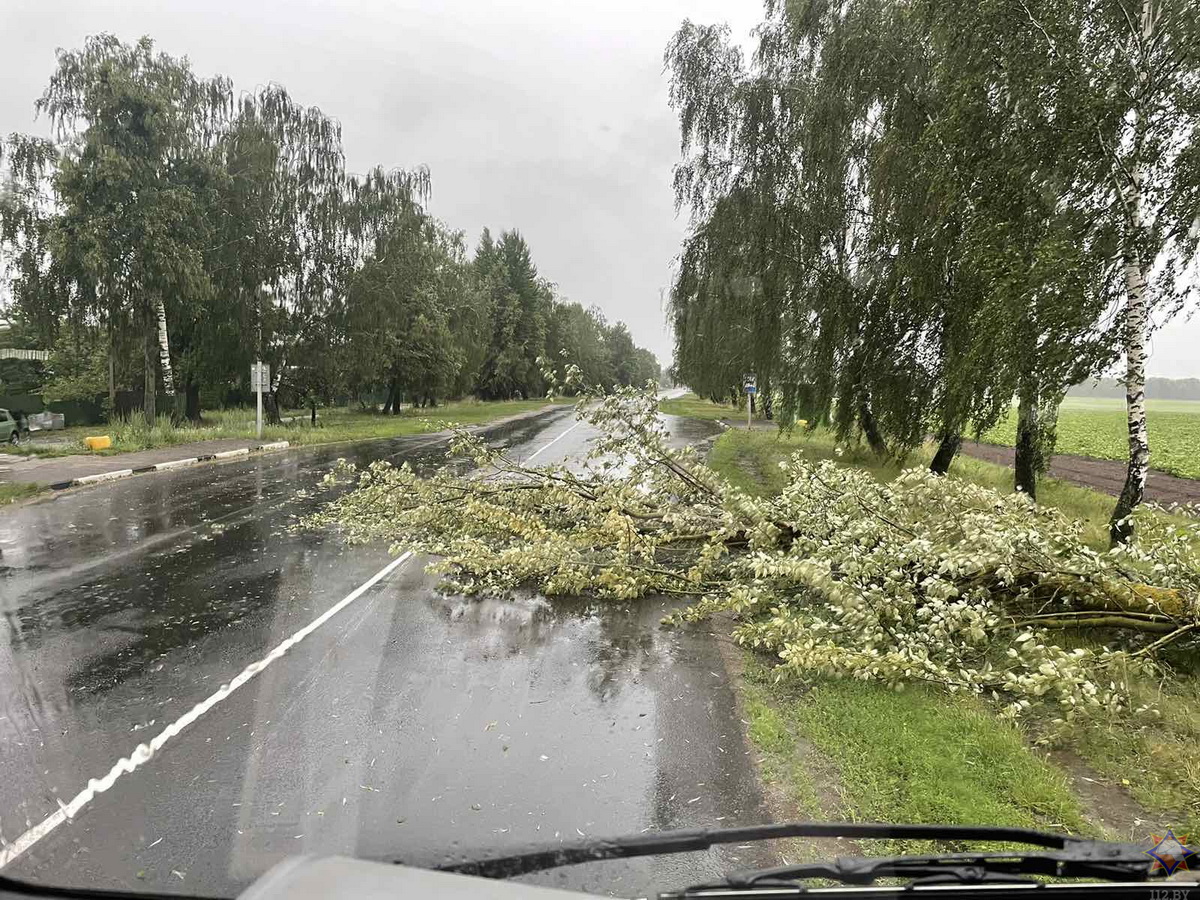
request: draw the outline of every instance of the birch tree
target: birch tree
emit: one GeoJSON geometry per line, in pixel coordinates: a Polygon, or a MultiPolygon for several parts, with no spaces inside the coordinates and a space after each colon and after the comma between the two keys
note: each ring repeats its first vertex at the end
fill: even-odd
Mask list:
{"type": "Polygon", "coordinates": [[[143,340],[144,417],[154,420],[160,366],[166,388],[174,389],[165,305],[167,296],[199,297],[208,289],[203,252],[210,233],[194,185],[209,162],[205,150],[230,107],[231,87],[226,78],[202,79],[195,76],[186,62],[155,51],[149,38],[128,46],[109,34],[89,37],[81,50],[59,51],[57,68],[36,107],[50,119],[56,138],[65,148],[55,175],[55,191],[93,281],[102,287],[111,320],[127,304],[143,340]]]}
{"type": "MultiPolygon", "coordinates": [[[[1153,287],[1163,292],[1154,308],[1167,311],[1181,301],[1169,287],[1195,249],[1195,79],[1192,57],[1196,25],[1152,4],[1124,13],[1116,2],[965,3],[861,1],[841,4],[768,4],[757,53],[748,66],[722,30],[685,23],[667,50],[674,104],[680,113],[683,159],[676,172],[677,200],[694,212],[672,301],[680,375],[701,384],[726,383],[765,347],[788,415],[830,422],[843,438],[857,428],[877,452],[902,456],[931,432],[941,440],[932,468],[945,472],[965,431],[986,429],[1019,397],[1016,485],[1031,497],[1052,449],[1056,408],[1068,386],[1100,370],[1112,359],[1118,326],[1135,363],[1147,329],[1136,302],[1117,320],[1109,315],[1124,268],[1127,296],[1144,299],[1153,287]],[[1140,52],[1157,76],[1140,80],[1129,64],[1140,52]],[[1155,259],[1153,286],[1149,270],[1129,265],[1130,256],[1155,259]],[[1160,92],[1151,112],[1133,113],[1152,89],[1160,92]],[[761,319],[769,334],[757,335],[744,325],[761,319]],[[757,285],[758,292],[731,291],[740,281],[757,285]],[[1129,33],[1140,12],[1149,26],[1129,33]],[[1175,37],[1153,43],[1167,26],[1175,37]]],[[[1145,445],[1143,391],[1130,391],[1133,445],[1145,445]]],[[[1130,485],[1144,484],[1144,453],[1134,458],[1130,485]]]]}
{"type": "Polygon", "coordinates": [[[1194,5],[1183,0],[1116,0],[1058,3],[1019,0],[1017,6],[1027,22],[1028,35],[1048,59],[1043,87],[1048,97],[1069,99],[1075,108],[1073,133],[1080,196],[1117,235],[1125,293],[1121,322],[1129,454],[1126,478],[1109,526],[1113,542],[1127,542],[1132,532],[1131,513],[1143,499],[1150,458],[1145,399],[1145,370],[1150,330],[1180,308],[1189,298],[1181,280],[1195,259],[1200,188],[1200,32],[1194,5]]]}

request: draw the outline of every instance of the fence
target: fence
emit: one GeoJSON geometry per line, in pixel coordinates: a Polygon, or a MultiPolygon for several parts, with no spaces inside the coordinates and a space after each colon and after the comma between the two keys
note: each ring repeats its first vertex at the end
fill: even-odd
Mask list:
{"type": "Polygon", "coordinates": [[[46,404],[38,394],[17,394],[15,395],[0,395],[0,408],[32,414],[44,411],[62,414],[68,426],[99,424],[106,421],[103,398],[97,398],[93,401],[58,401],[46,404]]]}

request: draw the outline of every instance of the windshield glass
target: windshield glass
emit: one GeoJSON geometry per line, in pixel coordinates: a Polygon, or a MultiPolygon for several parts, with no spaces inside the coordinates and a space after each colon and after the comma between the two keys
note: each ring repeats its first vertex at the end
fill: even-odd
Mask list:
{"type": "MultiPolygon", "coordinates": [[[[761,0],[358,4],[353,11],[251,3],[102,5],[10,3],[0,16],[0,876],[53,885],[231,897],[289,857],[332,854],[432,868],[602,838],[795,821],[1008,826],[1143,844],[1161,872],[1186,866],[1200,822],[1195,748],[1200,745],[1200,328],[1194,310],[1200,193],[1200,27],[1185,0],[848,0],[838,3],[761,0]]],[[[520,876],[532,882],[631,898],[797,861],[964,849],[960,839],[820,835],[561,867],[520,876]]]]}

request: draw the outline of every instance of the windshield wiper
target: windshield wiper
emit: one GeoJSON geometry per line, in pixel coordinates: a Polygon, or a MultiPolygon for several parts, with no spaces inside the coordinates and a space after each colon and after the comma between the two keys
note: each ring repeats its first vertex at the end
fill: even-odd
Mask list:
{"type": "Polygon", "coordinates": [[[902,878],[916,884],[970,884],[1030,882],[1036,880],[1021,876],[1033,875],[1113,881],[1145,881],[1150,877],[1152,862],[1141,847],[1080,839],[1057,851],[1028,851],[970,852],[923,856],[859,857],[840,857],[830,861],[798,864],[732,874],[717,884],[697,885],[675,896],[681,896],[718,887],[761,888],[784,886],[793,887],[811,879],[825,879],[852,885],[870,885],[882,878],[902,878]]]}
{"type": "Polygon", "coordinates": [[[728,828],[678,830],[611,839],[574,842],[518,854],[438,866],[440,870],[493,878],[506,878],[584,862],[705,850],[714,845],[799,837],[1008,842],[1046,848],[1039,852],[956,853],[932,856],[891,857],[875,859],[852,858],[732,874],[722,885],[793,885],[808,878],[824,878],[854,884],[869,884],[881,877],[940,878],[958,882],[1002,879],[1011,881],[1017,874],[1037,874],[1139,881],[1149,878],[1153,861],[1136,845],[1093,840],[1023,828],[988,826],[799,822],[728,828]]]}

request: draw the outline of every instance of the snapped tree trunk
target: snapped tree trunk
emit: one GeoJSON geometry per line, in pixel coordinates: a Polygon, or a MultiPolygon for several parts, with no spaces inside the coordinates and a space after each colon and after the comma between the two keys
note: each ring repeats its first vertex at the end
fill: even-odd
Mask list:
{"type": "Polygon", "coordinates": [[[201,420],[200,397],[200,389],[199,384],[190,380],[185,383],[185,405],[184,414],[189,421],[199,424],[201,420]]]}
{"type": "Polygon", "coordinates": [[[156,398],[157,386],[156,369],[158,362],[155,350],[155,336],[153,332],[153,311],[149,310],[146,316],[147,320],[143,332],[143,362],[144,366],[143,401],[143,414],[148,425],[154,425],[156,417],[156,398]]]}
{"type": "Polygon", "coordinates": [[[1042,469],[1038,396],[1037,384],[1028,378],[1023,380],[1018,393],[1018,416],[1014,471],[1014,488],[1026,494],[1032,499],[1036,500],[1037,479],[1042,469]]]}
{"type": "Polygon", "coordinates": [[[859,419],[863,434],[872,452],[879,457],[887,457],[887,447],[878,428],[878,425],[870,408],[869,402],[865,398],[860,402],[859,413],[859,419]]]}
{"type": "Polygon", "coordinates": [[[939,475],[945,475],[948,471],[961,446],[962,435],[956,432],[943,434],[940,439],[938,448],[930,464],[930,472],[939,475]]]}

